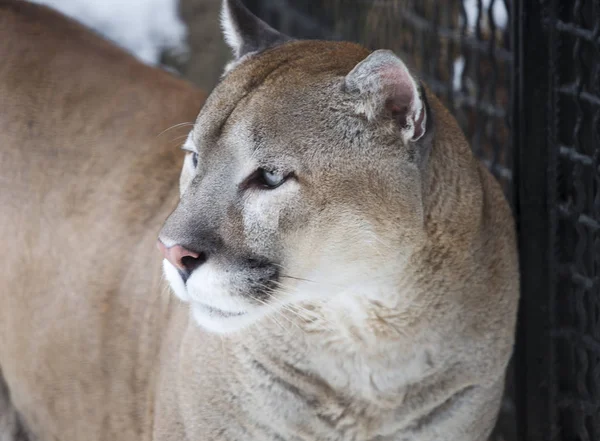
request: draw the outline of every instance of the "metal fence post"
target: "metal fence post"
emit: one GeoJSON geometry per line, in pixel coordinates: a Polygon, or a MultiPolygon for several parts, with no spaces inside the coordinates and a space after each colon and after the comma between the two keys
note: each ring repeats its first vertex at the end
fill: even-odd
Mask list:
{"type": "Polygon", "coordinates": [[[515,61],[513,75],[513,146],[515,153],[514,171],[515,175],[514,195],[519,241],[521,280],[521,296],[515,364],[516,372],[518,434],[522,441],[550,441],[556,439],[555,432],[551,426],[556,420],[553,410],[552,384],[556,381],[553,368],[554,356],[550,333],[554,325],[554,297],[555,283],[553,263],[553,229],[551,210],[555,201],[554,176],[556,153],[550,148],[549,137],[550,123],[548,103],[552,91],[550,87],[550,73],[549,46],[543,23],[543,2],[539,0],[518,0],[513,2],[513,39],[515,51],[515,61]]]}

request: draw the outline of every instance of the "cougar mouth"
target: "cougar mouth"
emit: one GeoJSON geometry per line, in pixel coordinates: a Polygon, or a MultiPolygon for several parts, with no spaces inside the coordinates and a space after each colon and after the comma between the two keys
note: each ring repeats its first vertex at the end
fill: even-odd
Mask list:
{"type": "Polygon", "coordinates": [[[202,309],[210,315],[222,318],[237,317],[245,315],[247,313],[244,311],[240,312],[236,312],[226,311],[207,305],[203,303],[196,303],[196,307],[197,306],[202,309]]]}
{"type": "Polygon", "coordinates": [[[181,270],[179,269],[177,269],[178,272],[184,284],[186,284],[188,280],[192,273],[190,271],[189,273],[181,270]]]}

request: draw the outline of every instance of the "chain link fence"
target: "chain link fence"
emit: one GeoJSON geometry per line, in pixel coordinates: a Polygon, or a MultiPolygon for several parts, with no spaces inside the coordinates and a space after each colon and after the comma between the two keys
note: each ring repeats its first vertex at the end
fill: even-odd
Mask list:
{"type": "Polygon", "coordinates": [[[520,42],[516,76],[520,80],[516,92],[521,98],[514,111],[524,119],[518,128],[514,148],[517,153],[518,213],[521,246],[522,290],[521,322],[518,344],[519,402],[523,407],[519,426],[523,439],[592,441],[600,439],[600,0],[545,0],[522,5],[518,13],[522,23],[516,31],[520,42]]]}

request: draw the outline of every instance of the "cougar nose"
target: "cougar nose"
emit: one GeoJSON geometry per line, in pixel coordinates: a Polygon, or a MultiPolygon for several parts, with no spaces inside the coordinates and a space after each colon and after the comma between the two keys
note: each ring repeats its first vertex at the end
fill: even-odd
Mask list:
{"type": "Polygon", "coordinates": [[[169,262],[179,270],[183,278],[187,279],[192,272],[203,263],[205,262],[206,258],[205,253],[198,253],[187,249],[180,245],[175,245],[168,247],[159,239],[157,243],[158,248],[169,262]]]}

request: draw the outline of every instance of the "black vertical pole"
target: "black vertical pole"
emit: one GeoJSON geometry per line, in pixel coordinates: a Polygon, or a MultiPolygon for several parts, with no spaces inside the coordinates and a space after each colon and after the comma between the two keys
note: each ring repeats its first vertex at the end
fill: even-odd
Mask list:
{"type": "Polygon", "coordinates": [[[517,399],[517,422],[520,441],[559,441],[556,429],[555,392],[554,348],[550,334],[555,318],[554,304],[555,276],[553,253],[554,230],[552,210],[555,194],[555,174],[556,152],[551,150],[552,110],[552,70],[550,37],[544,24],[549,17],[545,14],[553,9],[551,3],[556,0],[516,0],[512,2],[513,22],[512,34],[515,51],[515,60],[513,82],[513,144],[515,151],[515,179],[514,192],[519,244],[521,279],[521,296],[515,356],[517,399]]]}

